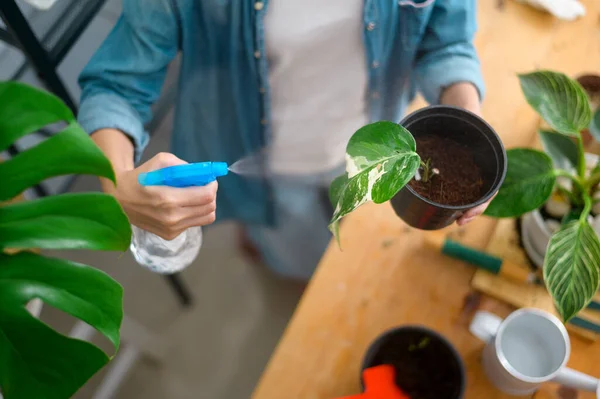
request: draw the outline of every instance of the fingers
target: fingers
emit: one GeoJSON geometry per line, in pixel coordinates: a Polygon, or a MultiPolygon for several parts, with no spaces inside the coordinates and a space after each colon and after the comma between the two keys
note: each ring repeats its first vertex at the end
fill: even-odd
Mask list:
{"type": "Polygon", "coordinates": [[[141,186],[137,181],[139,173],[151,171],[171,166],[186,164],[186,162],[169,153],[160,153],[133,171],[123,173],[117,186],[117,198],[133,224],[162,238],[170,240],[176,237],[188,228],[210,224],[215,221],[216,201],[218,186],[216,181],[204,186],[181,188],[162,186],[141,186]]]}
{"type": "Polygon", "coordinates": [[[207,205],[215,201],[218,188],[218,183],[214,181],[205,186],[179,188],[160,186],[151,186],[145,187],[149,195],[153,197],[154,201],[154,205],[160,208],[193,207],[207,205]]]}
{"type": "Polygon", "coordinates": [[[143,172],[147,172],[171,166],[185,164],[188,163],[180,159],[171,153],[161,152],[156,155],[146,162],[138,167],[136,171],[143,172]]]}
{"type": "Polygon", "coordinates": [[[457,222],[458,225],[461,226],[465,225],[470,222],[478,216],[480,216],[487,208],[489,204],[489,202],[487,202],[469,210],[458,219],[457,222]]]}
{"type": "Polygon", "coordinates": [[[198,207],[183,207],[175,209],[171,211],[163,212],[155,214],[155,218],[152,221],[146,220],[144,224],[138,226],[159,236],[168,240],[172,240],[184,231],[191,227],[202,226],[212,224],[216,219],[216,202],[198,207]]]}

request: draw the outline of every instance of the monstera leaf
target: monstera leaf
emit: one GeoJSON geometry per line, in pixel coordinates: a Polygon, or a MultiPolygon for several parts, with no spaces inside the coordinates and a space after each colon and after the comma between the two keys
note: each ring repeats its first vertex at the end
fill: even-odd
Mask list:
{"type": "MultiPolygon", "coordinates": [[[[87,380],[110,360],[109,356],[92,344],[61,335],[29,313],[25,307],[30,300],[36,298],[89,324],[106,337],[118,351],[119,331],[122,318],[122,287],[106,274],[89,266],[27,252],[5,251],[9,249],[43,248],[48,249],[68,249],[77,248],[124,251],[128,247],[131,235],[130,225],[120,206],[112,197],[102,194],[66,194],[28,202],[0,204],[0,390],[5,399],[69,399],[87,380]]],[[[16,140],[49,124],[63,123],[66,127],[63,131],[7,161],[0,164],[0,201],[9,200],[30,186],[50,177],[66,174],[92,174],[114,180],[114,174],[109,162],[78,124],[69,109],[57,98],[47,93],[16,82],[2,82],[0,86],[0,152],[16,140]]]]}
{"type": "Polygon", "coordinates": [[[520,84],[527,101],[542,117],[551,127],[560,133],[579,138],[581,131],[589,126],[591,118],[591,111],[587,95],[579,83],[563,74],[549,71],[537,71],[532,73],[519,75],[520,84]]]}
{"type": "Polygon", "coordinates": [[[545,259],[543,271],[546,285],[555,303],[557,309],[565,322],[574,316],[581,310],[586,307],[600,287],[600,242],[597,235],[584,217],[564,225],[551,237],[545,259]]]}
{"type": "Polygon", "coordinates": [[[368,201],[382,203],[390,199],[413,178],[420,164],[420,159],[416,151],[416,143],[410,132],[396,123],[386,121],[382,121],[367,125],[358,130],[350,139],[346,151],[347,173],[334,180],[330,187],[330,199],[334,209],[334,213],[330,223],[330,229],[339,241],[338,224],[340,219],[368,201]]]}
{"type": "Polygon", "coordinates": [[[507,151],[508,166],[505,180],[498,193],[485,212],[486,215],[494,217],[516,217],[540,207],[551,196],[556,179],[551,157],[542,152],[529,149],[512,149],[507,151]]]}

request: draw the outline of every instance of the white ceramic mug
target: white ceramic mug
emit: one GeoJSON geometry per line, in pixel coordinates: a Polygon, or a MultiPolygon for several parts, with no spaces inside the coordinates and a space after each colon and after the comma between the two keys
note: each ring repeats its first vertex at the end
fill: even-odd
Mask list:
{"type": "Polygon", "coordinates": [[[529,395],[536,391],[541,383],[552,381],[578,389],[594,392],[600,397],[600,389],[599,380],[583,373],[565,367],[570,355],[570,340],[565,327],[558,318],[548,312],[531,308],[523,308],[512,313],[504,320],[497,316],[485,311],[478,311],[472,321],[470,327],[471,333],[487,343],[483,351],[482,361],[484,370],[491,382],[500,390],[511,395],[529,395]]]}

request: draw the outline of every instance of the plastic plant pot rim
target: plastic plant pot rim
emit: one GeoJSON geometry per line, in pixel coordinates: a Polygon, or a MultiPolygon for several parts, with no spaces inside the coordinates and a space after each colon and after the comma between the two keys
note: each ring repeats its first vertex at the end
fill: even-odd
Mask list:
{"type": "MultiPolygon", "coordinates": [[[[460,372],[460,389],[456,398],[457,399],[463,398],[466,388],[466,371],[462,357],[460,355],[452,343],[442,335],[434,330],[422,325],[404,325],[406,326],[395,327],[387,330],[379,335],[368,347],[361,365],[361,372],[369,367],[376,353],[378,353],[384,342],[391,336],[403,331],[414,332],[422,332],[438,340],[449,350],[451,355],[456,361],[457,366],[460,372]]],[[[364,385],[361,375],[360,380],[362,389],[364,392],[364,385]]]]}
{"type": "MultiPolygon", "coordinates": [[[[410,193],[429,205],[444,209],[460,211],[465,211],[476,207],[489,201],[496,193],[504,181],[507,171],[507,158],[505,149],[502,141],[495,131],[484,119],[469,111],[459,107],[444,105],[431,105],[420,109],[406,116],[399,124],[403,127],[408,118],[413,118],[421,113],[429,111],[433,109],[441,109],[446,110],[451,109],[464,114],[469,118],[478,120],[490,131],[497,140],[502,150],[501,155],[503,159],[503,167],[501,172],[488,192],[478,200],[472,203],[464,205],[456,206],[440,204],[433,201],[420,195],[407,184],[404,186],[410,193]]],[[[486,137],[491,146],[491,141],[486,137]]]]}

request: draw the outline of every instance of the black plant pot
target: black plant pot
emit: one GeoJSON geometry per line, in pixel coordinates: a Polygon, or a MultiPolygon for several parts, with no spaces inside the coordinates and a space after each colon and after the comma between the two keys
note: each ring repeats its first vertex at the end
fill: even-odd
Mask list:
{"type": "Polygon", "coordinates": [[[419,110],[407,116],[400,124],[410,131],[416,139],[421,135],[447,137],[473,150],[472,151],[474,161],[481,170],[483,183],[482,190],[483,195],[477,200],[468,204],[457,206],[438,204],[418,194],[413,188],[408,185],[392,198],[391,203],[396,214],[410,226],[424,230],[435,230],[443,228],[451,224],[467,211],[489,200],[501,186],[506,174],[507,162],[505,149],[499,137],[489,124],[475,114],[460,108],[447,106],[430,106],[419,110]]]}
{"type": "Polygon", "coordinates": [[[396,385],[411,398],[434,399],[463,399],[466,384],[465,369],[461,357],[449,341],[434,331],[421,326],[406,326],[389,330],[377,338],[368,349],[362,364],[362,370],[384,364],[392,365],[395,369],[396,379],[396,385]]]}

